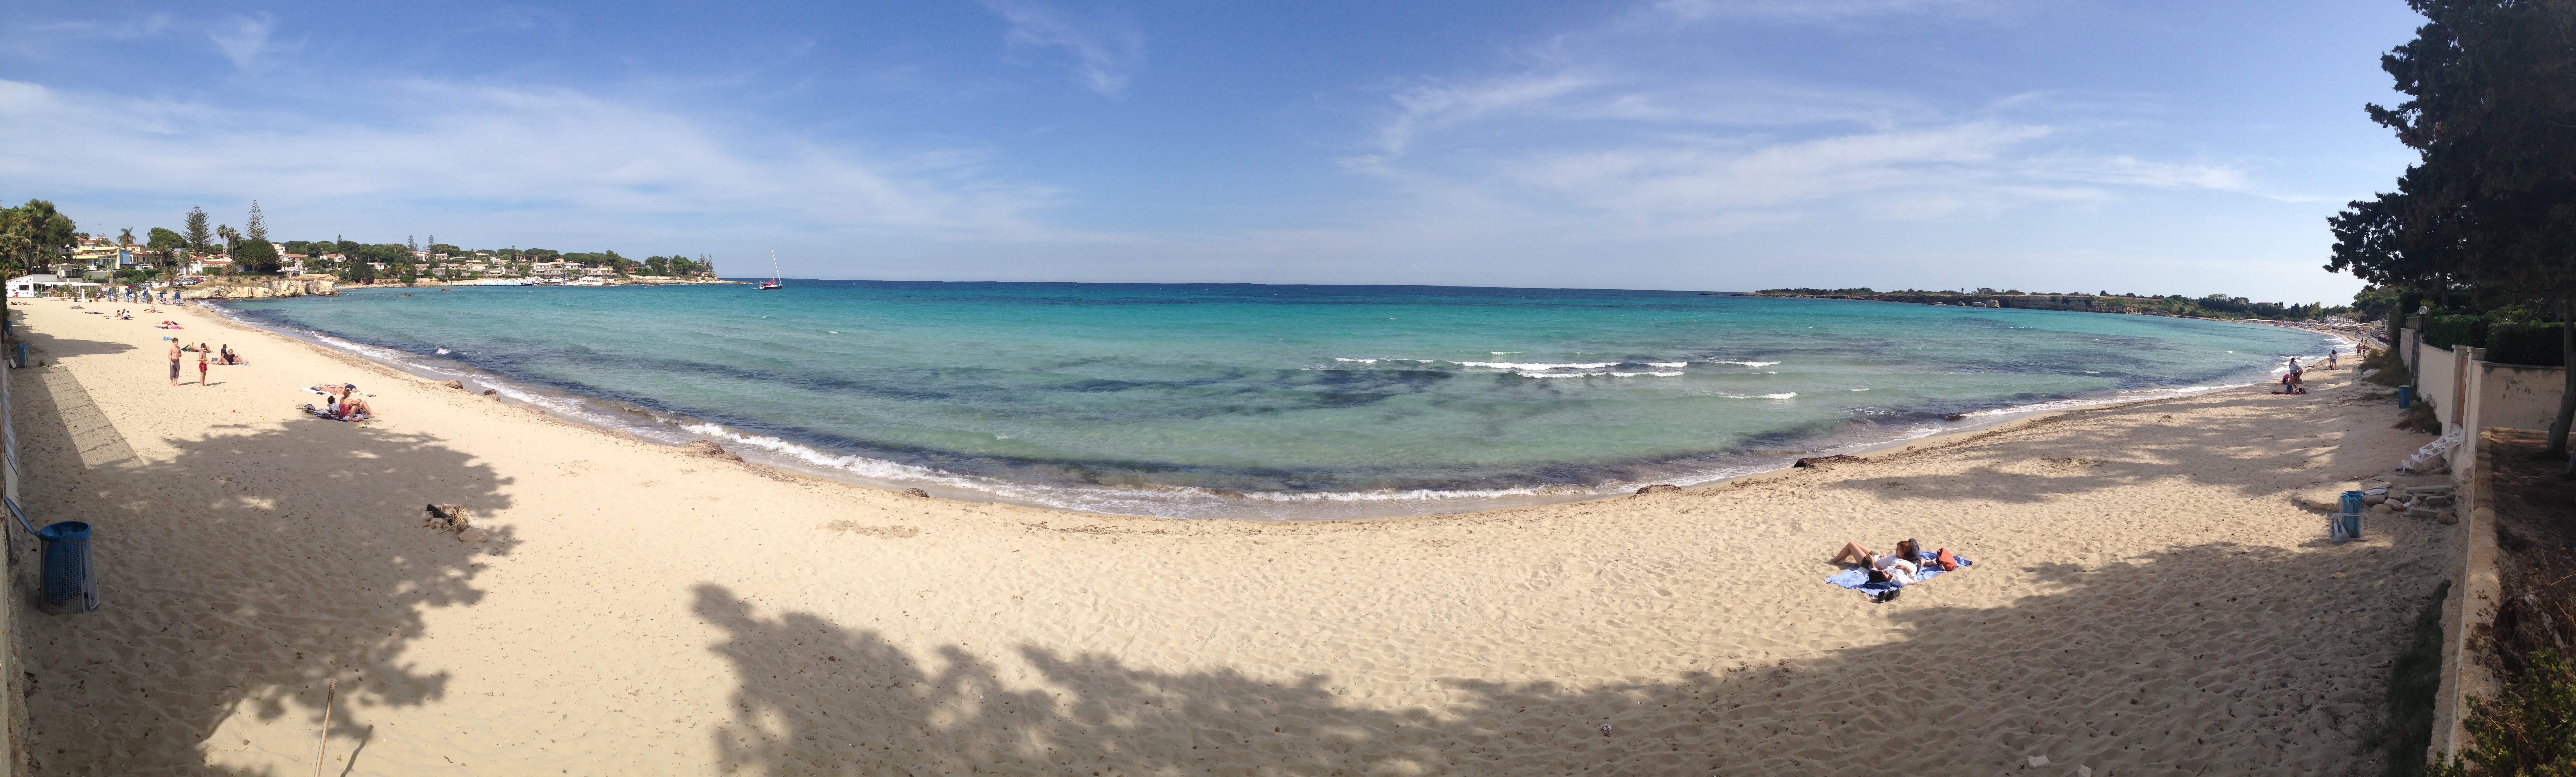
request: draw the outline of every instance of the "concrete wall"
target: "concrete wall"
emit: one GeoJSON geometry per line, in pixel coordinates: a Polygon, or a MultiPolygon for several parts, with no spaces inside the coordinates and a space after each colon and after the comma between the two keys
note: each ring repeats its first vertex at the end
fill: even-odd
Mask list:
{"type": "Polygon", "coordinates": [[[2428,345],[2420,345],[2415,351],[2417,364],[2412,365],[2416,379],[2416,396],[2420,399],[2432,401],[2440,412],[2439,417],[2445,422],[2444,432],[2451,430],[2454,391],[2455,357],[2451,350],[2428,345]]]}
{"type": "Polygon", "coordinates": [[[2546,430],[2554,423],[2564,388],[2566,368],[2503,364],[2481,361],[2475,363],[2480,374],[2475,381],[2479,388],[2477,415],[2481,429],[2495,427],[2546,430]]]}

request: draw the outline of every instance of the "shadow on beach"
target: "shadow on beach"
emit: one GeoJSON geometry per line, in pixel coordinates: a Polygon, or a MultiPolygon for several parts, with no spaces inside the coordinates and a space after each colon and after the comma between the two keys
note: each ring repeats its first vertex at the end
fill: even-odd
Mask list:
{"type": "MultiPolygon", "coordinates": [[[[1202,774],[1856,774],[1941,765],[1994,774],[2044,754],[2061,774],[2082,765],[2123,774],[2339,772],[2378,757],[2360,745],[2381,724],[2383,676],[2344,677],[2325,667],[2382,665],[2400,649],[2411,616],[2432,593],[2398,584],[2427,577],[2401,550],[2347,546],[2312,552],[2210,543],[2091,569],[2044,567],[2037,593],[1991,609],[1943,605],[1938,581],[1896,603],[1849,614],[1898,631],[1898,641],[1833,651],[1815,659],[1728,666],[1666,680],[1512,683],[1465,677],[1428,682],[1445,703],[1389,709],[1352,701],[1333,675],[1261,676],[1226,668],[1172,672],[1024,646],[1011,655],[980,654],[958,645],[903,647],[879,633],[792,611],[767,616],[723,586],[699,585],[695,612],[727,635],[712,649],[729,661],[739,682],[728,722],[711,730],[724,774],[778,775],[889,773],[1202,774]],[[2267,584],[2209,598],[2136,596],[2187,576],[2267,584]],[[2338,638],[2312,643],[2303,636],[2324,629],[2338,638]],[[2376,568],[2385,573],[2336,577],[2338,571],[2376,568]],[[2329,603],[2367,599],[2368,608],[2329,603]]],[[[1861,597],[1818,582],[1812,595],[1861,597]]],[[[1340,666],[1342,656],[1314,655],[1313,667],[1340,666]]],[[[990,617],[1040,619],[1059,614],[1003,612],[990,617]]]]}
{"type": "MultiPolygon", "coordinates": [[[[2344,445],[2341,438],[2319,434],[2284,437],[2265,431],[2278,426],[2280,418],[2256,415],[2227,419],[2196,412],[2188,424],[2172,421],[2178,416],[2152,405],[2102,408],[2035,420],[2006,432],[2020,435],[2008,446],[1951,448],[1984,463],[1961,474],[1937,479],[1868,477],[1865,467],[1823,487],[1942,502],[1977,501],[2018,504],[2050,503],[2066,496],[2181,477],[2190,485],[2227,487],[2244,498],[2287,500],[2279,477],[2286,470],[2300,471],[2317,484],[2343,482],[2354,476],[2387,477],[2398,456],[2370,445],[2344,445]],[[2051,433],[2049,426],[2092,418],[2123,419],[2139,419],[2120,428],[2116,435],[2051,433]],[[2239,459],[2231,466],[2194,465],[2193,459],[2224,451],[2239,459]]],[[[2277,413],[2361,414],[2345,437],[2379,433],[2406,441],[2404,448],[2433,441],[2432,436],[2385,429],[2395,402],[2361,399],[2359,393],[2289,397],[2249,393],[2184,399],[2194,408],[2272,406],[2277,413]]]]}
{"type": "MultiPolygon", "coordinates": [[[[20,597],[24,669],[31,677],[27,753],[36,772],[122,775],[231,773],[219,764],[257,761],[310,764],[312,737],[304,736],[294,751],[241,751],[284,744],[216,735],[228,718],[303,718],[305,732],[319,727],[326,680],[340,681],[333,774],[348,767],[346,743],[373,733],[344,723],[351,708],[424,704],[443,696],[447,676],[416,672],[405,648],[423,633],[426,609],[475,604],[481,554],[505,554],[518,543],[503,529],[486,545],[471,545],[420,526],[426,502],[464,503],[487,511],[507,506],[492,471],[423,436],[294,417],[274,431],[237,423],[256,416],[211,417],[203,437],[164,441],[174,452],[168,461],[145,461],[90,400],[90,392],[66,369],[38,368],[13,372],[12,391],[29,518],[38,524],[82,520],[94,526],[93,561],[105,605],[88,614],[55,616],[34,612],[34,541],[12,530],[19,565],[11,594],[20,597]]],[[[54,354],[113,352],[51,337],[45,347],[54,354]]]]}

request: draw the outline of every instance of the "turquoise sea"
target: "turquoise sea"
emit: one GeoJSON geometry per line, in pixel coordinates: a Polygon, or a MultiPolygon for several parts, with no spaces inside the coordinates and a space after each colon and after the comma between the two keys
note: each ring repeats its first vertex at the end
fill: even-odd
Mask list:
{"type": "Polygon", "coordinates": [[[1692,483],[1783,466],[1789,459],[1957,429],[2020,412],[2268,380],[2286,355],[2322,355],[2334,343],[2322,335],[2280,327],[2153,317],[1645,291],[1366,286],[1175,285],[793,281],[778,292],[734,286],[393,289],[231,304],[237,318],[546,406],[556,413],[673,442],[712,438],[755,459],[870,483],[920,486],[944,495],[1156,516],[1314,518],[1444,512],[1624,492],[1644,483],[1692,483]]]}

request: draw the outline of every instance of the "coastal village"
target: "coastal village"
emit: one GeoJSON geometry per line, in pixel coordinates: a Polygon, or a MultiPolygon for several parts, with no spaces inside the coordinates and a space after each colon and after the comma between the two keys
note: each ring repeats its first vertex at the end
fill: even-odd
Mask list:
{"type": "MultiPolygon", "coordinates": [[[[466,286],[604,286],[738,283],[716,278],[713,258],[675,255],[630,259],[614,252],[569,253],[546,249],[466,249],[436,241],[372,244],[343,240],[270,242],[258,203],[252,203],[243,231],[226,224],[207,227],[210,219],[200,208],[188,212],[181,230],[154,228],[142,239],[130,228],[115,236],[74,232],[50,237],[63,241],[58,258],[6,282],[11,296],[95,293],[105,289],[171,293],[181,299],[241,299],[334,294],[341,285],[466,286]]],[[[51,204],[38,201],[21,209],[39,218],[54,217],[51,204]]]]}

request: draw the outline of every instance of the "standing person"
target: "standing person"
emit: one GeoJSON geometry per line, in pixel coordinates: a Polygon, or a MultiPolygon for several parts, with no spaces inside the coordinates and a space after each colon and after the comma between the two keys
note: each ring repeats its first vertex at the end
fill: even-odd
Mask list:
{"type": "Polygon", "coordinates": [[[209,385],[207,381],[209,366],[208,353],[202,343],[197,351],[198,361],[197,365],[200,373],[200,386],[209,385]]]}
{"type": "Polygon", "coordinates": [[[2328,361],[2326,368],[2331,371],[2338,369],[2338,365],[2339,349],[2330,349],[2328,361]]]}
{"type": "Polygon", "coordinates": [[[170,338],[168,355],[169,363],[169,375],[170,385],[175,387],[180,376],[181,368],[181,349],[175,338],[170,338]]]}

